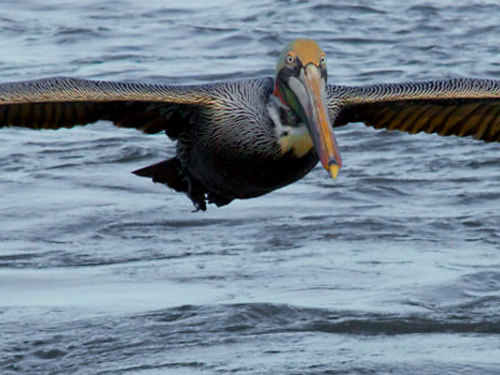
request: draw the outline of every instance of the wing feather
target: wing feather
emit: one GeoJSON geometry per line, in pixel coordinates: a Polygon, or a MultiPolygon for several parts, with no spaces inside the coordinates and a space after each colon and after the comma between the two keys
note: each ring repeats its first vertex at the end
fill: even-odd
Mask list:
{"type": "Polygon", "coordinates": [[[414,134],[421,132],[434,133],[445,136],[453,135],[462,137],[469,136],[489,142],[500,142],[500,81],[496,80],[474,79],[454,79],[450,80],[373,85],[356,87],[340,86],[330,86],[328,94],[331,102],[337,103],[340,99],[343,107],[333,126],[341,126],[351,122],[362,122],[377,129],[398,130],[414,134]]]}
{"type": "Polygon", "coordinates": [[[56,77],[38,80],[0,84],[0,126],[18,126],[36,129],[55,129],[87,124],[102,120],[108,120],[119,126],[136,128],[147,133],[155,133],[164,131],[173,136],[178,133],[178,128],[189,122],[189,117],[195,114],[202,107],[210,106],[216,102],[215,91],[218,85],[188,86],[175,86],[117,82],[95,81],[61,77],[56,77]]]}

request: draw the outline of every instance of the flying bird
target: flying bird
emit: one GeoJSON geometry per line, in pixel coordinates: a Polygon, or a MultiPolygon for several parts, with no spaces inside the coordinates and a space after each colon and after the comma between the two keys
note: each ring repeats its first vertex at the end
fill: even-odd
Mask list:
{"type": "Polygon", "coordinates": [[[136,128],[148,134],[163,132],[177,144],[175,157],[135,171],[137,175],[150,178],[188,196],[197,210],[206,210],[207,202],[222,206],[234,200],[256,197],[292,183],[304,177],[319,161],[334,180],[342,166],[342,159],[333,129],[356,121],[378,129],[399,130],[413,134],[423,132],[442,135],[469,136],[488,142],[500,142],[500,80],[458,79],[358,86],[344,86],[327,84],[326,54],[314,40],[296,39],[285,46],[278,59],[275,76],[235,81],[183,86],[89,80],[61,77],[0,84],[0,127],[15,126],[37,129],[57,129],[89,124],[101,120],[112,121],[117,127],[136,128]]]}

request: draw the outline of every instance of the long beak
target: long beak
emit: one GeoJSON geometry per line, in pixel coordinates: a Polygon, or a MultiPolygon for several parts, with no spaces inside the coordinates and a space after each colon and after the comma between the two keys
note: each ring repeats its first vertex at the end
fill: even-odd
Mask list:
{"type": "Polygon", "coordinates": [[[338,172],[342,165],[340,153],[330,122],[327,110],[326,101],[326,83],[321,77],[320,69],[310,62],[302,71],[299,77],[289,81],[289,86],[295,94],[302,107],[304,116],[303,121],[305,121],[323,167],[327,170],[334,180],[337,176],[338,172]]]}

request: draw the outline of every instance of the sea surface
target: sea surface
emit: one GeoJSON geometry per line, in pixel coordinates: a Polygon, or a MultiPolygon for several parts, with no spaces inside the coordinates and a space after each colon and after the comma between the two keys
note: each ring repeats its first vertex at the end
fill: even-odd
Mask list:
{"type": "MultiPolygon", "coordinates": [[[[333,182],[319,166],[301,181],[265,196],[195,213],[190,201],[182,195],[129,172],[173,155],[175,146],[162,134],[149,136],[101,122],[91,126],[44,132],[12,128],[0,130],[0,374],[500,374],[500,146],[467,139],[377,131],[355,123],[336,131],[345,164],[337,180],[333,182]]],[[[0,82],[55,76],[181,84],[272,75],[280,51],[289,40],[298,37],[316,38],[328,55],[329,82],[352,85],[459,77],[486,77],[500,79],[500,2],[491,0],[390,1],[243,1],[2,0],[0,6],[0,82]]]]}

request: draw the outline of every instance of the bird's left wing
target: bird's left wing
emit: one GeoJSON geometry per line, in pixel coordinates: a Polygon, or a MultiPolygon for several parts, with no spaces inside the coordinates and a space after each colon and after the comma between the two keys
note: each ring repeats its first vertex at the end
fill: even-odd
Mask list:
{"type": "Polygon", "coordinates": [[[62,77],[0,84],[0,128],[6,126],[16,126],[37,129],[57,129],[63,127],[69,128],[78,125],[85,125],[101,120],[112,121],[116,126],[136,128],[146,133],[157,133],[163,131],[175,137],[180,127],[188,123],[188,118],[200,108],[215,104],[214,92],[217,88],[217,84],[197,86],[176,86],[106,81],[96,81],[62,77]]]}
{"type": "Polygon", "coordinates": [[[500,142],[500,81],[496,80],[474,79],[452,79],[450,80],[371,85],[358,87],[338,86],[328,86],[329,106],[337,112],[334,127],[345,125],[350,122],[362,122],[377,129],[399,130],[413,134],[421,132],[432,133],[443,135],[469,136],[489,142],[500,142]]]}

